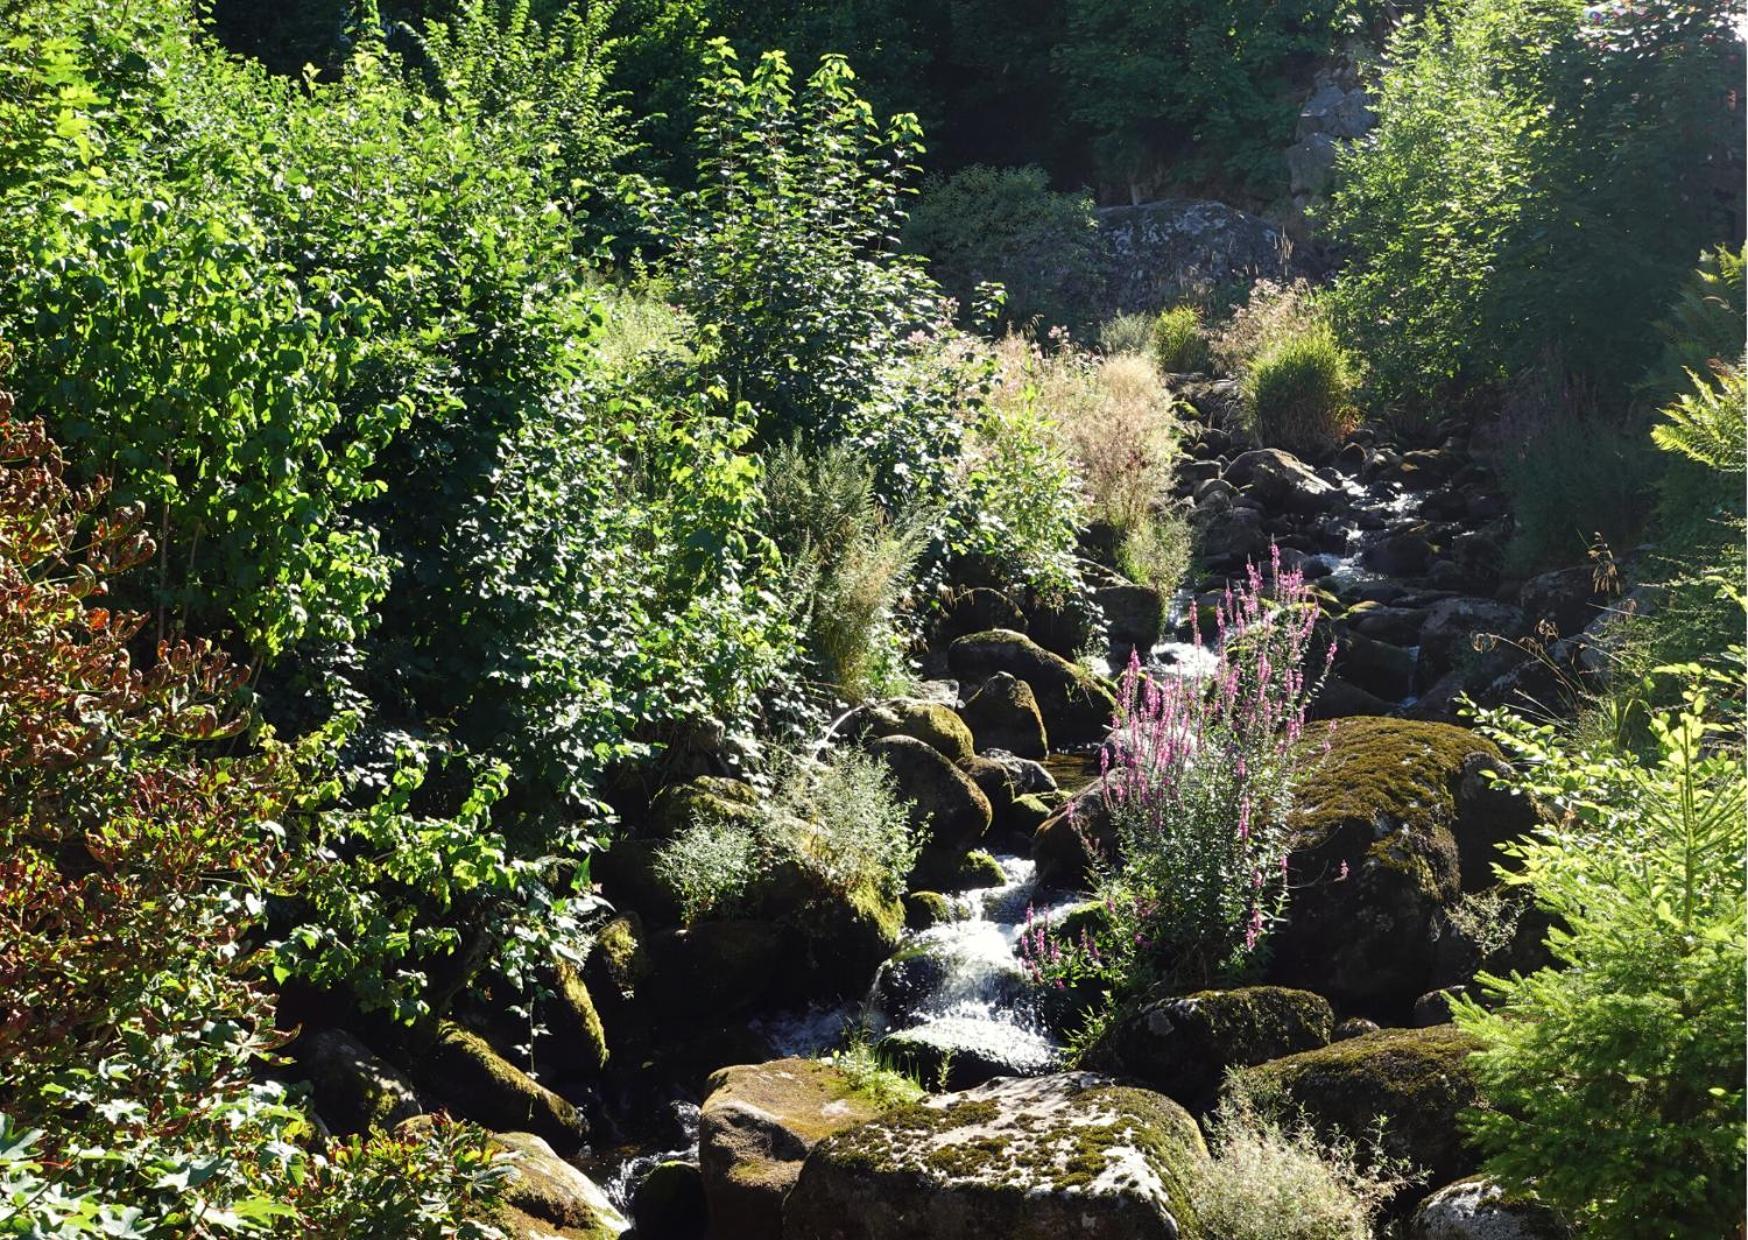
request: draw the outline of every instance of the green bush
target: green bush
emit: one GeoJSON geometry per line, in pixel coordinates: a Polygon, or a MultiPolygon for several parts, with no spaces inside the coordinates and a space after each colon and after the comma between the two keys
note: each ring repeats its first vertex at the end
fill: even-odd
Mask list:
{"type": "Polygon", "coordinates": [[[1161,369],[1168,373],[1198,372],[1207,369],[1210,358],[1208,342],[1204,331],[1201,311],[1193,305],[1180,305],[1162,311],[1153,323],[1152,352],[1161,369]]]}
{"type": "Polygon", "coordinates": [[[1599,541],[1613,548],[1631,547],[1647,521],[1654,460],[1642,429],[1590,411],[1563,410],[1545,414],[1530,423],[1525,436],[1501,465],[1500,476],[1511,502],[1515,530],[1507,550],[1508,568],[1521,573],[1582,562],[1589,548],[1599,541]]]}
{"type": "Polygon", "coordinates": [[[1096,307],[1100,282],[1096,223],[1090,194],[1051,192],[1045,172],[1038,167],[992,168],[978,165],[926,182],[902,234],[907,248],[929,257],[931,274],[967,313],[974,310],[981,284],[1000,283],[1005,293],[1004,310],[1006,321],[1043,328],[1060,325],[1079,327],[1096,307]]]}
{"type": "Polygon", "coordinates": [[[1269,342],[1247,365],[1242,382],[1247,422],[1260,443],[1306,455],[1326,451],[1340,441],[1357,420],[1352,398],[1356,385],[1355,365],[1327,323],[1317,322],[1301,331],[1269,342]]]}
{"type": "Polygon", "coordinates": [[[683,925],[689,925],[708,917],[728,917],[738,911],[750,888],[767,866],[760,837],[742,819],[703,818],[687,825],[660,846],[655,855],[655,873],[678,900],[683,925]]]}
{"type": "MultiPolygon", "coordinates": [[[[1632,755],[1607,749],[1572,751],[1549,729],[1492,716],[1498,737],[1528,760],[1527,788],[1562,813],[1532,836],[1504,848],[1513,868],[1499,871],[1503,882],[1527,886],[1555,923],[1547,944],[1558,965],[1523,976],[1481,978],[1490,1007],[1466,999],[1456,1004],[1455,1021],[1484,1044],[1472,1061],[1492,1106],[1468,1117],[1470,1132],[1486,1156],[1486,1171],[1510,1189],[1533,1193],[1597,1236],[1716,1236],[1739,1225],[1745,1206],[1741,1168],[1744,1157],[1744,924],[1748,909],[1740,858],[1748,844],[1738,730],[1707,722],[1708,695],[1693,687],[1680,710],[1654,717],[1655,759],[1644,765],[1632,755]]],[[[1722,691],[1739,692],[1739,667],[1722,691]]]]}
{"type": "Polygon", "coordinates": [[[1703,254],[1698,268],[1691,272],[1671,305],[1654,327],[1663,345],[1661,355],[1636,387],[1636,393],[1654,403],[1663,403],[1690,387],[1693,375],[1706,373],[1718,360],[1728,361],[1740,357],[1743,345],[1741,328],[1748,305],[1748,253],[1721,247],[1703,254]]]}
{"type": "Polygon", "coordinates": [[[806,824],[786,838],[785,844],[841,896],[867,891],[891,899],[903,894],[908,874],[915,863],[923,840],[911,829],[908,805],[899,797],[893,777],[883,760],[847,750],[822,763],[797,764],[779,784],[776,802],[789,816],[791,827],[806,824]]]}
{"type": "Polygon", "coordinates": [[[1126,354],[1147,354],[1152,346],[1155,317],[1139,312],[1129,312],[1113,316],[1100,325],[1097,335],[1097,343],[1101,352],[1108,357],[1126,354]]]}
{"type": "Polygon", "coordinates": [[[783,556],[789,578],[789,596],[805,630],[804,646],[817,679],[826,687],[855,701],[899,691],[910,677],[905,662],[905,638],[894,613],[926,543],[927,520],[891,520],[874,498],[874,472],[852,448],[833,444],[809,453],[798,441],[776,447],[769,455],[764,488],[768,532],[783,556]]]}
{"type": "Polygon", "coordinates": [[[1499,384],[1553,354],[1612,399],[1643,375],[1658,345],[1650,324],[1662,315],[1700,250],[1727,239],[1712,206],[1715,169],[1740,159],[1742,129],[1724,102],[1739,75],[1743,47],[1729,5],[1717,0],[1695,5],[1605,6],[1588,13],[1580,0],[1464,0],[1405,23],[1391,41],[1379,92],[1377,130],[1342,156],[1331,224],[1350,257],[1335,284],[1333,303],[1340,330],[1365,356],[1383,398],[1424,404],[1465,384],[1499,384]]]}

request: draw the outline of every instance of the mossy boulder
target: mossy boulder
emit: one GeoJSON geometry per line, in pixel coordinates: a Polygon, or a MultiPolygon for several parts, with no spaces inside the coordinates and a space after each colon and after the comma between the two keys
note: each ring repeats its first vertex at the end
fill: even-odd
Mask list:
{"type": "Polygon", "coordinates": [[[1419,1205],[1408,1224],[1408,1240],[1566,1240],[1572,1234],[1555,1213],[1539,1202],[1516,1197],[1485,1177],[1464,1179],[1433,1192],[1419,1205]]]}
{"type": "Polygon", "coordinates": [[[995,629],[962,637],[953,642],[947,654],[952,673],[965,683],[980,683],[1003,671],[1027,683],[1035,696],[1048,736],[1059,746],[1102,740],[1110,725],[1116,702],[1109,688],[1092,672],[1047,650],[1018,631],[995,629]]]}
{"type": "Polygon", "coordinates": [[[763,1240],[783,1234],[782,1208],[808,1154],[820,1141],[879,1115],[882,1103],[863,1092],[840,1070],[814,1060],[792,1058],[766,1063],[726,1067],[712,1075],[700,1117],[700,1171],[714,1240],[763,1240]]]}
{"type": "Polygon", "coordinates": [[[397,1069],[373,1053],[364,1043],[341,1029],[321,1029],[303,1033],[292,1049],[301,1073],[310,1083],[315,1109],[331,1130],[340,1135],[389,1131],[402,1121],[424,1112],[411,1081],[397,1069]]]}
{"type": "Polygon", "coordinates": [[[423,1058],[420,1077],[430,1091],[450,1104],[458,1113],[496,1131],[529,1131],[565,1154],[575,1153],[587,1141],[589,1122],[573,1104],[537,1082],[498,1053],[484,1037],[454,1022],[440,1022],[435,1043],[423,1058]]]}
{"type": "Polygon", "coordinates": [[[938,892],[923,890],[908,893],[903,899],[906,928],[920,931],[950,920],[952,916],[952,907],[946,896],[938,892]]]}
{"type": "Polygon", "coordinates": [[[1027,794],[1015,798],[1005,814],[998,817],[994,824],[997,829],[1019,840],[1028,840],[1034,837],[1039,828],[1059,811],[1063,799],[1059,796],[1053,798],[1043,794],[1027,794]]]}
{"type": "Polygon", "coordinates": [[[686,929],[660,932],[650,940],[651,972],[639,993],[657,1020],[720,1019],[745,1011],[774,994],[782,980],[782,963],[792,957],[794,945],[791,935],[772,922],[739,919],[702,922],[686,929]]]}
{"type": "Polygon", "coordinates": [[[1196,1111],[1213,1105],[1229,1069],[1250,1066],[1330,1044],[1335,1018],[1329,1001],[1310,992],[1266,985],[1230,990],[1150,997],[1121,1011],[1087,1053],[1086,1066],[1120,1075],[1160,1091],[1196,1111]]]}
{"type": "Polygon", "coordinates": [[[740,819],[750,821],[757,815],[759,794],[752,786],[741,781],[724,777],[705,775],[661,789],[652,800],[642,835],[663,840],[679,833],[701,819],[735,820],[740,819]]]}
{"type": "Polygon", "coordinates": [[[619,909],[635,912],[641,921],[655,927],[675,925],[680,919],[680,902],[674,889],[663,877],[655,861],[661,841],[623,836],[615,840],[594,861],[593,871],[607,895],[619,909]]]}
{"type": "Polygon", "coordinates": [[[961,713],[972,733],[978,750],[1001,749],[1023,758],[1040,759],[1048,752],[1049,738],[1036,697],[1028,683],[1007,672],[999,672],[982,682],[967,699],[961,713]]]}
{"type": "Polygon", "coordinates": [[[492,1142],[513,1157],[504,1196],[513,1235],[519,1238],[550,1237],[556,1234],[564,1240],[610,1240],[629,1230],[631,1224],[614,1207],[604,1191],[580,1171],[559,1157],[547,1140],[528,1132],[495,1133],[492,1142]]]}
{"type": "Polygon", "coordinates": [[[973,850],[960,859],[954,890],[966,890],[1001,887],[1008,882],[1007,874],[994,856],[983,850],[973,850]]]}
{"type": "Polygon", "coordinates": [[[591,963],[598,960],[605,979],[613,990],[621,994],[632,994],[649,971],[649,959],[644,947],[644,932],[641,919],[635,912],[624,912],[610,919],[596,934],[596,949],[590,958],[591,963]]]}
{"type": "Polygon", "coordinates": [[[1192,1202],[1196,1172],[1208,1156],[1193,1119],[1160,1094],[1119,1086],[1091,1073],[1067,1073],[1038,1078],[1005,1080],[898,1109],[824,1141],[808,1157],[784,1208],[783,1240],[985,1240],[993,1236],[1008,1240],[1191,1240],[1199,1235],[1192,1202]]]}
{"type": "Polygon", "coordinates": [[[937,846],[962,851],[970,847],[987,832],[993,815],[989,801],[981,789],[937,749],[907,736],[891,736],[874,741],[868,748],[870,753],[884,760],[890,770],[899,796],[909,804],[912,824],[937,846]]]}
{"type": "Polygon", "coordinates": [[[586,983],[578,970],[568,962],[557,961],[551,979],[553,993],[540,1002],[541,1023],[545,1030],[539,1050],[542,1061],[559,1064],[565,1071],[585,1075],[597,1073],[607,1065],[608,1045],[603,1024],[586,983]]]}
{"type": "Polygon", "coordinates": [[[1034,1076],[1061,1066],[1058,1049],[1038,1034],[999,1022],[948,1016],[887,1034],[878,1045],[882,1058],[931,1089],[965,1090],[1000,1077],[1034,1076]]]}
{"type": "Polygon", "coordinates": [[[694,1163],[669,1159],[654,1166],[639,1184],[632,1200],[632,1216],[641,1240],[703,1240],[708,1228],[708,1214],[700,1168],[694,1163]]]}
{"type": "Polygon", "coordinates": [[[1286,925],[1276,932],[1269,980],[1315,991],[1372,1013],[1400,1017],[1433,983],[1443,920],[1438,915],[1463,889],[1463,858],[1478,868],[1503,834],[1520,824],[1492,802],[1478,798],[1479,781],[1468,778],[1481,762],[1498,763],[1498,750],[1475,733],[1445,724],[1378,718],[1349,718],[1335,723],[1327,756],[1318,755],[1322,737],[1308,743],[1290,864],[1292,888],[1286,925]]]}
{"type": "Polygon", "coordinates": [[[906,736],[931,746],[952,762],[962,763],[976,752],[972,731],[951,707],[942,703],[913,698],[900,697],[859,707],[840,724],[839,729],[846,736],[860,740],[875,740],[891,736],[906,736]]]}
{"type": "Polygon", "coordinates": [[[1431,1183],[1446,1183],[1479,1170],[1479,1156],[1465,1143],[1459,1115],[1482,1101],[1480,1088],[1468,1060],[1479,1044],[1450,1024],[1426,1028],[1381,1030],[1280,1059],[1246,1070],[1243,1077],[1255,1096],[1267,1107],[1301,1113],[1325,1135],[1341,1134],[1357,1140],[1365,1138],[1381,1119],[1384,1124],[1382,1144],[1391,1155],[1409,1160],[1429,1175],[1431,1183]]]}

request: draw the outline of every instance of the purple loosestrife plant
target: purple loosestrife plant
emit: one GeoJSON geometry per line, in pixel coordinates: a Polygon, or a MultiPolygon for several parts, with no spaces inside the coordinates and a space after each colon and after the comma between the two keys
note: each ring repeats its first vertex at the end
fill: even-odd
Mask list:
{"type": "Polygon", "coordinates": [[[1295,789],[1317,751],[1303,744],[1307,711],[1333,651],[1325,651],[1314,673],[1307,669],[1319,608],[1298,570],[1283,570],[1275,549],[1267,579],[1254,563],[1216,607],[1215,670],[1205,678],[1150,676],[1134,657],[1121,680],[1117,716],[1101,757],[1103,802],[1113,824],[1119,860],[1098,876],[1098,894],[1105,906],[1105,926],[1094,942],[1057,942],[1046,925],[1027,935],[1024,955],[1033,976],[1048,983],[1097,976],[1121,998],[1155,977],[1188,987],[1242,972],[1278,920],[1286,899],[1290,817],[1295,789]]]}

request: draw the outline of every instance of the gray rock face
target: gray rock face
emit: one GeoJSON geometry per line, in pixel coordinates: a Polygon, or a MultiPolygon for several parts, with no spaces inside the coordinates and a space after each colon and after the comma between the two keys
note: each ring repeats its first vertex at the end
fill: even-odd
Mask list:
{"type": "Polygon", "coordinates": [[[1104,303],[1110,312],[1153,311],[1194,288],[1218,284],[1235,279],[1283,279],[1288,273],[1292,248],[1284,232],[1273,224],[1218,202],[1186,199],[1168,199],[1134,206],[1107,208],[1097,212],[1105,291],[1104,303]]]}
{"type": "Polygon", "coordinates": [[[1048,737],[1035,695],[1026,682],[1007,672],[1000,672],[986,680],[970,695],[960,713],[970,727],[979,750],[1001,749],[1027,759],[1042,758],[1048,751],[1048,737]]]}
{"type": "Polygon", "coordinates": [[[1410,1223],[1409,1240],[1562,1240],[1570,1233],[1549,1210],[1539,1204],[1508,1200],[1499,1186],[1483,1178],[1464,1180],[1434,1192],[1421,1203],[1410,1223]]]}
{"type": "Polygon", "coordinates": [[[362,1042],[343,1030],[329,1029],[307,1033],[297,1042],[294,1053],[303,1072],[310,1080],[317,1112],[334,1132],[346,1135],[374,1130],[387,1131],[403,1120],[424,1112],[409,1078],[373,1053],[362,1042]]]}
{"type": "Polygon", "coordinates": [[[1327,188],[1332,178],[1337,160],[1338,146],[1334,136],[1322,133],[1316,133],[1288,148],[1286,155],[1288,165],[1291,193],[1312,196],[1321,195],[1327,188]]]}
{"type": "Polygon", "coordinates": [[[564,1229],[562,1234],[607,1240],[628,1231],[630,1226],[601,1188],[581,1172],[561,1159],[546,1140],[527,1132],[497,1133],[493,1141],[515,1156],[505,1196],[514,1235],[521,1237],[550,1236],[554,1228],[564,1229]]]}
{"type": "Polygon", "coordinates": [[[1461,664],[1469,667],[1468,683],[1477,683],[1496,675],[1520,657],[1496,644],[1525,636],[1529,628],[1523,611],[1513,605],[1480,598],[1455,598],[1438,601],[1429,610],[1420,635],[1422,680],[1429,681],[1461,664]],[[1480,639],[1481,649],[1476,648],[1476,639],[1480,639]]]}
{"type": "Polygon", "coordinates": [[[986,794],[937,750],[909,736],[896,735],[879,739],[868,746],[868,752],[883,759],[891,770],[899,795],[911,804],[913,825],[929,833],[927,838],[936,845],[962,851],[989,830],[993,812],[986,794]]]}
{"type": "Polygon", "coordinates": [[[949,649],[949,665],[961,682],[979,682],[1004,671],[1030,685],[1052,743],[1059,745],[1103,739],[1116,705],[1109,689],[1087,670],[1044,649],[1022,633],[999,629],[961,637],[949,649]]]}
{"type": "Polygon", "coordinates": [[[1342,491],[1318,476],[1315,471],[1290,453],[1277,449],[1264,448],[1247,452],[1234,459],[1226,472],[1226,480],[1236,484],[1248,483],[1252,493],[1270,509],[1302,514],[1318,513],[1339,505],[1342,499],[1342,491]]]}
{"type": "Polygon", "coordinates": [[[1007,1079],[896,1110],[823,1142],[809,1156],[784,1208],[784,1240],[983,1240],[998,1236],[1008,1240],[1176,1240],[1194,1233],[1192,1176],[1208,1155],[1193,1121],[1180,1107],[1155,1093],[1119,1086],[1091,1073],[1068,1073],[1032,1079],[1007,1079]]]}

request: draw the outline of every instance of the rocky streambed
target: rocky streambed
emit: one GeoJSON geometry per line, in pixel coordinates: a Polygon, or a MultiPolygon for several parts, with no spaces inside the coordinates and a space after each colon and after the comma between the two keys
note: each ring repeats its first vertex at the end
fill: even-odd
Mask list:
{"type": "Polygon", "coordinates": [[[1645,600],[1612,598],[1589,564],[1517,581],[1504,571],[1509,524],[1483,443],[1456,423],[1415,444],[1385,444],[1364,431],[1315,462],[1251,445],[1220,416],[1231,391],[1188,378],[1178,385],[1199,408],[1175,499],[1189,509],[1199,552],[1197,577],[1169,604],[1103,566],[1090,569],[1108,625],[1111,673],[1135,656],[1158,675],[1202,676],[1210,658],[1192,639],[1232,576],[1277,556],[1316,584],[1334,662],[1314,710],[1335,723],[1328,756],[1301,795],[1288,918],[1254,986],[1141,997],[1084,1048],[1079,1071],[1064,1071],[1062,1010],[1035,989],[1016,951],[1029,911],[1061,924],[1083,914],[1088,870],[1111,840],[1102,818],[1097,751],[1114,704],[1111,682],[1074,659],[1088,635],[1046,604],[985,589],[963,591],[939,621],[917,695],[863,706],[834,724],[834,741],[882,756],[928,840],[903,900],[825,888],[800,869],[767,875],[732,915],[684,924],[652,856],[698,812],[730,817],[756,809],[760,792],[738,779],[720,738],[677,750],[666,787],[626,811],[627,829],[594,871],[617,910],[585,967],[542,1000],[545,1033],[529,1062],[499,1012],[469,1007],[425,1050],[370,1045],[339,1030],[306,1034],[299,1049],[324,1119],[352,1129],[442,1106],[480,1119],[532,1156],[516,1201],[525,1234],[735,1240],[872,1240],[974,1236],[1196,1237],[1196,1166],[1209,1157],[1199,1125],[1236,1069],[1325,1129],[1358,1137],[1382,1120],[1387,1149],[1423,1170],[1418,1189],[1393,1205],[1394,1224],[1419,1237],[1546,1234],[1547,1225],[1477,1184],[1456,1115],[1481,1099],[1447,1003],[1479,970],[1536,966],[1544,927],[1528,916],[1503,932],[1464,916],[1465,899],[1493,886],[1494,847],[1533,825],[1533,809],[1488,780],[1501,756],[1456,718],[1457,701],[1544,702],[1597,661],[1604,612],[1645,600]],[[932,1091],[924,1101],[895,1105],[845,1060],[820,1059],[850,1040],[873,1047],[932,1091]]]}

